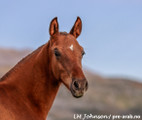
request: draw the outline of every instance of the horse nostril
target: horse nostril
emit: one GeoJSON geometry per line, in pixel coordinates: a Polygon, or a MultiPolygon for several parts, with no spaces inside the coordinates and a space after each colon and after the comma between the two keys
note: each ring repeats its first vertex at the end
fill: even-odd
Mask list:
{"type": "Polygon", "coordinates": [[[85,85],[86,89],[88,89],[88,83],[87,81],[85,85]]]}
{"type": "Polygon", "coordinates": [[[79,89],[79,85],[76,80],[74,83],[75,88],[78,89],[79,89]]]}

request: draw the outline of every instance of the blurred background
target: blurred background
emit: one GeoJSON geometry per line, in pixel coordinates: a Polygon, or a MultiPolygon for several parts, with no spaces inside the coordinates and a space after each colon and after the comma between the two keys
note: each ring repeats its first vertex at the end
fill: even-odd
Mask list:
{"type": "Polygon", "coordinates": [[[78,113],[107,114],[123,114],[142,115],[142,1],[140,0],[103,0],[74,0],[70,1],[62,0],[51,0],[53,1],[45,0],[0,0],[0,78],[20,60],[34,50],[49,40],[49,25],[51,20],[56,16],[58,17],[59,27],[60,31],[64,31],[69,32],[78,16],[81,17],[83,24],[82,34],[78,38],[79,43],[83,46],[86,52],[83,61],[84,71],[89,82],[89,88],[85,96],[79,99],[73,98],[69,91],[63,86],[61,88],[58,94],[51,110],[48,116],[48,120],[72,120],[74,114],[78,113]]]}

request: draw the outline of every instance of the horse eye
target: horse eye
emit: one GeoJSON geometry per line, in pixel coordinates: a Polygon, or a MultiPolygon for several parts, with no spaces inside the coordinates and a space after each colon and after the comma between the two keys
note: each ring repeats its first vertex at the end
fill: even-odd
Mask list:
{"type": "Polygon", "coordinates": [[[82,51],[82,56],[85,55],[85,51],[82,51]]]}
{"type": "Polygon", "coordinates": [[[56,57],[60,57],[61,55],[57,48],[55,48],[54,51],[54,53],[56,57]]]}

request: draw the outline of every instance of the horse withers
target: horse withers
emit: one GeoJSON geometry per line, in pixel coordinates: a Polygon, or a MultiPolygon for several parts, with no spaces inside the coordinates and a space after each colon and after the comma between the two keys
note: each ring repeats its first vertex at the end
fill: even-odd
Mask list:
{"type": "Polygon", "coordinates": [[[1,78],[0,83],[0,120],[45,120],[55,98],[57,92],[61,83],[63,83],[71,92],[74,97],[78,98],[82,96],[88,87],[88,83],[82,70],[82,66],[81,61],[84,54],[84,50],[79,44],[76,39],[80,35],[82,28],[82,24],[81,20],[78,16],[74,25],[69,33],[63,32],[59,32],[59,28],[57,18],[55,18],[51,21],[49,30],[50,36],[50,40],[45,44],[30,54],[22,60],[12,69],[5,75],[1,78]]]}

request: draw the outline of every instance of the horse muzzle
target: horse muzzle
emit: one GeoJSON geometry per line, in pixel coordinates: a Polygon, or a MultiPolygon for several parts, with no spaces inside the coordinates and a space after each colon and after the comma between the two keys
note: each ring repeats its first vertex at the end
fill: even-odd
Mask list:
{"type": "Polygon", "coordinates": [[[79,80],[81,79],[72,79],[71,87],[70,88],[71,92],[74,97],[78,98],[82,97],[87,90],[88,88],[88,83],[86,79],[85,78],[83,79],[79,80]]]}

